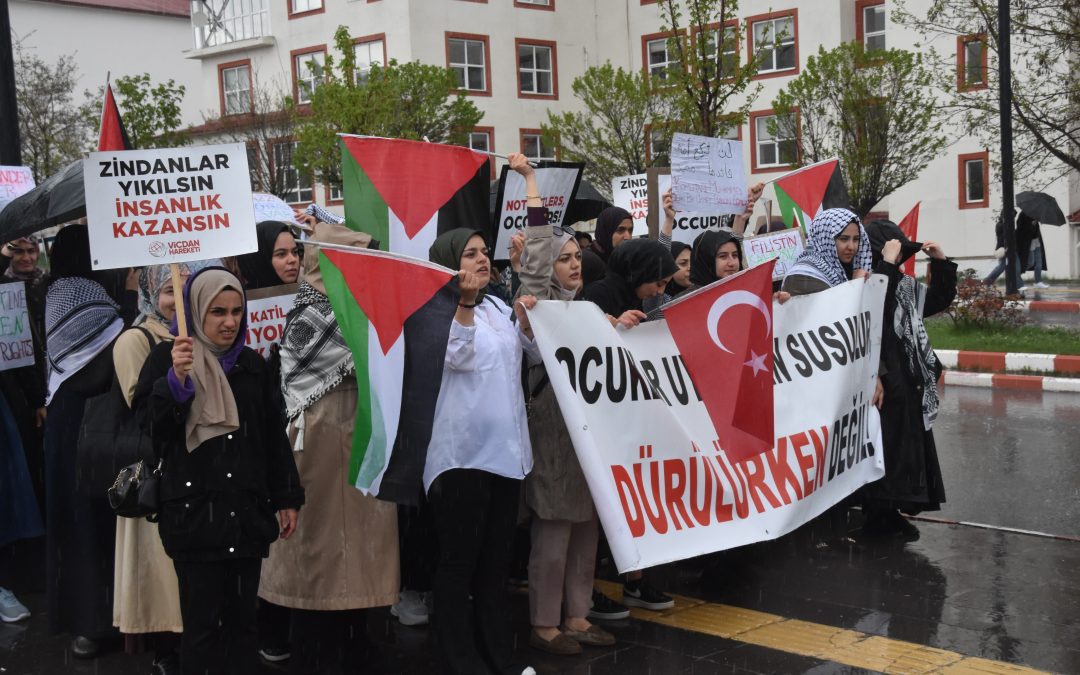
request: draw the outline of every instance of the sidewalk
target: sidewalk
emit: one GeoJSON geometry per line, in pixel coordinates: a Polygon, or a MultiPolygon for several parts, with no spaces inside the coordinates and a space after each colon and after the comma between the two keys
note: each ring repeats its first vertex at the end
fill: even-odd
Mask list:
{"type": "Polygon", "coordinates": [[[944,384],[949,385],[1015,389],[1034,391],[1080,392],[1080,356],[1064,355],[988,352],[956,350],[935,350],[945,370],[943,376],[944,384]],[[1029,371],[1035,373],[1063,373],[1066,377],[1019,374],[1015,371],[1029,371]]]}

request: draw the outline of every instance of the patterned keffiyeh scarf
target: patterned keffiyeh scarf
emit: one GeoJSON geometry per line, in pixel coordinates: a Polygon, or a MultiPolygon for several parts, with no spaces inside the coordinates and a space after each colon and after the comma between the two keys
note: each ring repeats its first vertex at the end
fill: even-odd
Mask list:
{"type": "Polygon", "coordinates": [[[123,322],[119,314],[119,308],[99,283],[80,277],[65,277],[53,281],[47,292],[45,313],[48,390],[46,405],[50,402],[62,383],[81,369],[113,342],[123,329],[123,322]]]}
{"type": "Polygon", "coordinates": [[[852,264],[853,269],[871,270],[872,255],[868,236],[858,216],[849,210],[840,208],[832,208],[824,211],[814,218],[810,226],[807,247],[800,255],[788,272],[789,276],[795,274],[811,277],[827,283],[831,288],[849,281],[847,273],[837,254],[835,238],[853,221],[858,222],[860,234],[860,243],[852,264]]]}
{"type": "Polygon", "coordinates": [[[354,361],[337,322],[328,298],[306,282],[302,282],[299,287],[294,307],[288,317],[280,348],[282,386],[288,419],[293,420],[354,372],[354,361]]]}
{"type": "Polygon", "coordinates": [[[900,338],[907,359],[909,370],[916,378],[921,378],[923,385],[922,410],[925,431],[931,429],[938,413],[939,401],[936,385],[937,357],[930,345],[922,318],[926,296],[927,287],[906,274],[898,284],[896,292],[896,308],[893,318],[895,334],[900,338]]]}

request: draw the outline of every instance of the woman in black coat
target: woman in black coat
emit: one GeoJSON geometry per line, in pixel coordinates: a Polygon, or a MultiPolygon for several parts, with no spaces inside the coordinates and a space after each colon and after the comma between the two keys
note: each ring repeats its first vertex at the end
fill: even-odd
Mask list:
{"type": "Polygon", "coordinates": [[[889,282],[884,310],[881,356],[883,371],[881,378],[884,400],[880,410],[886,475],[863,489],[865,520],[864,532],[875,534],[898,532],[910,539],[918,538],[918,530],[900,515],[939,510],[945,496],[932,428],[938,412],[937,380],[942,368],[929,343],[922,319],[946,310],[956,294],[957,265],[947,259],[939,246],[932,242],[921,244],[910,242],[894,223],[876,220],[866,227],[874,261],[874,272],[888,276],[889,282]],[[901,267],[904,261],[920,249],[929,255],[929,287],[904,274],[901,267]],[[889,240],[899,240],[901,252],[894,263],[883,258],[883,249],[889,240]]]}
{"type": "Polygon", "coordinates": [[[643,304],[644,299],[662,296],[677,268],[668,248],[654,239],[633,239],[621,244],[609,258],[605,277],[600,281],[585,287],[584,298],[599,306],[604,312],[629,328],[645,319],[643,304]]]}
{"type": "Polygon", "coordinates": [[[208,268],[191,277],[183,292],[190,336],[156,346],[148,356],[133,401],[142,427],[150,434],[163,465],[159,530],[166,553],[173,559],[178,578],[184,631],[181,646],[181,670],[186,675],[252,673],[256,664],[255,606],[262,560],[277,537],[288,538],[295,529],[304,496],[285,430],[279,388],[263,358],[245,346],[246,308],[240,280],[222,268],[208,268]]]}

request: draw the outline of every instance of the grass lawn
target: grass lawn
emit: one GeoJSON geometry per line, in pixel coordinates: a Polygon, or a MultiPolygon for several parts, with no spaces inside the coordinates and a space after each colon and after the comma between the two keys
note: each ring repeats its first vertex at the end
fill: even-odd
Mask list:
{"type": "Polygon", "coordinates": [[[936,349],[946,349],[997,352],[1045,353],[1051,354],[1080,355],[1080,331],[1059,327],[1025,326],[1013,329],[973,329],[956,327],[950,319],[938,319],[925,322],[932,347],[936,349]]]}

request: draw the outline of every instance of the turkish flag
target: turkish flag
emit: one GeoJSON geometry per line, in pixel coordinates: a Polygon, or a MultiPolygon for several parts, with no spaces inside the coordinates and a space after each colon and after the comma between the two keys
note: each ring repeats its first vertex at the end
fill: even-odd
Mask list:
{"type": "Polygon", "coordinates": [[[721,446],[733,462],[742,461],[772,448],[774,444],[773,377],[772,275],[775,261],[766,263],[723,279],[664,307],[665,318],[691,378],[711,418],[721,446]]]}
{"type": "MultiPolygon", "coordinates": [[[[917,236],[919,213],[921,202],[917,202],[910,212],[905,216],[898,226],[903,234],[912,242],[917,241],[917,236]]],[[[903,265],[903,269],[904,273],[910,276],[914,276],[915,272],[915,257],[913,254],[903,265]]]]}
{"type": "Polygon", "coordinates": [[[111,88],[111,84],[107,82],[105,91],[99,136],[98,151],[118,151],[133,149],[125,129],[111,88]]]}

